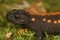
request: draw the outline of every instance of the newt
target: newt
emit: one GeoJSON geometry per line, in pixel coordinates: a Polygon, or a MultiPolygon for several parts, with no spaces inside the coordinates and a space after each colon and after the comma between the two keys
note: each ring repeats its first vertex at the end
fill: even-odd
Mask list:
{"type": "Polygon", "coordinates": [[[36,35],[36,39],[34,40],[43,40],[43,35],[46,31],[48,34],[59,34],[60,32],[60,12],[54,12],[48,13],[44,13],[36,12],[41,14],[37,15],[35,15],[29,14],[31,13],[25,10],[19,9],[21,10],[12,9],[14,10],[10,10],[6,15],[7,20],[13,23],[17,24],[21,24],[26,25],[24,27],[28,26],[26,27],[33,29],[31,30],[35,31],[36,35]]]}

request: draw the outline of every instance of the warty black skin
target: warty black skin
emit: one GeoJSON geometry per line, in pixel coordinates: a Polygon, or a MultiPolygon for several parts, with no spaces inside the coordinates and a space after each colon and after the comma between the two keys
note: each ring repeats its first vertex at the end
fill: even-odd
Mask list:
{"type": "MultiPolygon", "coordinates": [[[[24,10],[14,10],[16,9],[9,11],[7,15],[6,16],[8,21],[9,21],[16,24],[23,24],[27,26],[29,27],[27,28],[31,28],[34,32],[35,30],[36,35],[36,39],[34,40],[44,40],[42,39],[43,37],[43,33],[47,32],[49,34],[56,34],[60,33],[60,24],[59,23],[55,24],[52,22],[55,20],[60,20],[60,15],[52,15],[54,16],[50,15],[43,16],[39,15],[41,16],[33,15],[29,14],[29,12],[27,12],[24,10]],[[26,20],[21,22],[22,21],[16,21],[16,19],[13,19],[16,17],[13,15],[17,15],[21,17],[19,18],[22,18],[24,20],[26,20]],[[32,23],[31,18],[35,18],[35,21],[33,22],[32,23]],[[47,21],[49,18],[51,21],[51,23],[48,23],[47,21]],[[44,18],[46,19],[46,21],[41,20],[44,18]],[[23,16],[21,16],[21,15],[22,15],[23,16]]],[[[18,20],[22,20],[18,18],[17,20],[18,20]]]]}

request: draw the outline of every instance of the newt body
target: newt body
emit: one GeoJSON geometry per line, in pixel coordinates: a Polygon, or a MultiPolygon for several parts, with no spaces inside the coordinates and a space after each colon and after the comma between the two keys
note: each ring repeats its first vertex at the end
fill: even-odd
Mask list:
{"type": "Polygon", "coordinates": [[[8,13],[6,16],[9,21],[13,23],[19,24],[23,24],[27,26],[30,26],[28,27],[35,31],[36,35],[36,39],[34,40],[42,40],[43,34],[43,33],[47,32],[49,34],[56,34],[60,33],[60,14],[57,13],[56,15],[49,15],[51,14],[45,15],[47,14],[43,15],[39,15],[41,16],[35,15],[28,14],[30,13],[25,11],[25,10],[12,10],[9,12],[8,13]],[[32,18],[35,18],[33,22],[32,19],[32,18]]]}

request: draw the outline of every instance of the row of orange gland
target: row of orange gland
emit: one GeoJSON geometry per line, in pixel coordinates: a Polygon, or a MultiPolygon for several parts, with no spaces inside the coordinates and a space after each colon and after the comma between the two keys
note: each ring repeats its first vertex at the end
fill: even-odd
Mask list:
{"type": "MultiPolygon", "coordinates": [[[[46,22],[51,23],[53,21],[49,19],[48,20],[45,18],[41,19],[44,21],[48,21],[46,22]]],[[[55,24],[60,23],[60,20],[54,20],[53,23],[55,24]]],[[[33,23],[35,20],[35,18],[32,18],[33,23]]]]}
{"type": "MultiPolygon", "coordinates": [[[[48,20],[45,18],[41,19],[44,21],[48,21],[46,22],[51,23],[53,21],[49,19],[48,20]]],[[[56,24],[60,23],[60,20],[54,20],[53,23],[56,24]]],[[[33,23],[35,20],[35,18],[32,18],[33,23]]]]}
{"type": "MultiPolygon", "coordinates": [[[[48,20],[45,18],[43,18],[43,21],[47,21],[49,23],[53,22],[51,21],[53,20],[48,19],[48,20]]],[[[54,20],[53,23],[56,24],[60,23],[60,20],[54,20]]]]}

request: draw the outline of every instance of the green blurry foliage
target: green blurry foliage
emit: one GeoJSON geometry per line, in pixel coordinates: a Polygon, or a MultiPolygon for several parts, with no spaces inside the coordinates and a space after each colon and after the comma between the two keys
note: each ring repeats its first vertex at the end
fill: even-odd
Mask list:
{"type": "Polygon", "coordinates": [[[44,4],[44,7],[50,11],[48,12],[54,12],[52,11],[56,12],[54,11],[60,11],[60,0],[43,0],[44,4]]]}
{"type": "Polygon", "coordinates": [[[9,4],[20,3],[18,2],[23,0],[1,0],[0,3],[4,3],[9,4]]]}

